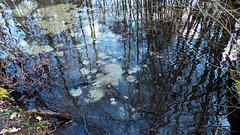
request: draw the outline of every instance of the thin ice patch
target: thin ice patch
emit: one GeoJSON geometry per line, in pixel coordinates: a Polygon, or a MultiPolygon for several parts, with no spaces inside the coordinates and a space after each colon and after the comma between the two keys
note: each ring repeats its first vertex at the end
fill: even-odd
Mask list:
{"type": "Polygon", "coordinates": [[[89,74],[89,71],[85,68],[81,68],[80,70],[83,75],[85,75],[89,74]]]}
{"type": "Polygon", "coordinates": [[[97,55],[100,57],[102,57],[106,56],[105,53],[102,52],[97,55]]]}
{"type": "Polygon", "coordinates": [[[70,94],[73,96],[80,96],[82,93],[82,91],[80,87],[78,89],[74,89],[70,90],[70,94]]]}
{"type": "Polygon", "coordinates": [[[59,5],[55,5],[44,8],[37,9],[33,16],[34,17],[37,19],[41,18],[41,19],[37,24],[38,26],[42,28],[41,34],[48,34],[50,33],[55,34],[59,34],[64,31],[68,29],[72,29],[77,21],[77,19],[80,14],[75,13],[80,10],[77,8],[77,5],[69,4],[57,4],[59,5]]]}
{"type": "Polygon", "coordinates": [[[96,69],[92,69],[91,73],[93,73],[91,74],[97,73],[98,70],[96,69]]]}
{"type": "Polygon", "coordinates": [[[81,49],[86,45],[84,44],[77,44],[75,47],[79,49],[81,49]]]}
{"type": "Polygon", "coordinates": [[[104,73],[106,73],[106,75],[100,74],[99,73],[96,77],[98,78],[96,79],[95,79],[93,84],[95,87],[99,87],[103,85],[104,85],[104,86],[109,84],[114,85],[115,85],[115,86],[119,84],[119,79],[121,79],[123,73],[124,73],[120,66],[115,64],[111,64],[104,66],[104,70],[103,68],[104,73]]]}
{"type": "Polygon", "coordinates": [[[138,64],[136,67],[132,69],[128,69],[128,73],[131,74],[135,73],[141,70],[141,68],[138,64]]]}
{"type": "Polygon", "coordinates": [[[91,102],[95,102],[101,99],[104,95],[103,90],[98,88],[96,88],[94,89],[89,91],[88,97],[89,95],[88,101],[91,102]]]}
{"type": "Polygon", "coordinates": [[[64,55],[64,51],[59,51],[55,52],[56,56],[63,56],[64,55]]]}
{"type": "Polygon", "coordinates": [[[102,57],[102,59],[107,59],[111,57],[109,56],[106,56],[102,57]]]}
{"type": "Polygon", "coordinates": [[[54,49],[51,47],[47,45],[40,46],[38,45],[33,45],[31,46],[27,49],[26,50],[27,53],[31,55],[41,54],[53,51],[54,49]]]}
{"type": "Polygon", "coordinates": [[[13,13],[18,17],[23,17],[30,13],[37,8],[37,4],[34,2],[29,1],[25,1],[25,2],[18,4],[16,9],[13,10],[13,13]]]}
{"type": "Polygon", "coordinates": [[[96,63],[100,64],[101,63],[103,62],[101,61],[96,61],[96,63]]]}
{"type": "Polygon", "coordinates": [[[117,59],[113,58],[114,59],[111,59],[112,64],[113,63],[117,62],[117,59]]]}

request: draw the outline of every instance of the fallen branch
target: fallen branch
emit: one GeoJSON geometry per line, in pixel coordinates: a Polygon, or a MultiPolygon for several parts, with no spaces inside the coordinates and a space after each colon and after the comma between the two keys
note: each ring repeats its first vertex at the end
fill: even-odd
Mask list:
{"type": "Polygon", "coordinates": [[[69,121],[73,119],[72,118],[69,114],[56,113],[52,112],[47,112],[40,110],[34,109],[32,109],[26,112],[30,115],[34,115],[34,114],[39,116],[52,117],[56,118],[60,120],[65,120],[69,121]]]}

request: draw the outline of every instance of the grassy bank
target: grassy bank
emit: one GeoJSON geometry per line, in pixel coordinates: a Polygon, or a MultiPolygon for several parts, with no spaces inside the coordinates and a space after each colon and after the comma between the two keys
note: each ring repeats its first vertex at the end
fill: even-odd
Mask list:
{"type": "Polygon", "coordinates": [[[3,88],[1,88],[0,95],[0,121],[0,134],[23,135],[33,135],[31,134],[38,135],[49,135],[53,134],[54,130],[50,128],[52,125],[48,120],[44,120],[44,117],[38,116],[31,113],[28,112],[30,111],[25,111],[16,105],[14,105],[14,100],[8,97],[8,93],[5,92],[3,88]]]}

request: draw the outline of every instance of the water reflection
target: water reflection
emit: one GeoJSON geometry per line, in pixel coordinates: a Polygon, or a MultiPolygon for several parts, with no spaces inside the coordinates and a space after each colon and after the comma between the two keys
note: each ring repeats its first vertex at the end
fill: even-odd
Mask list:
{"type": "MultiPolygon", "coordinates": [[[[74,118],[72,123],[60,129],[58,134],[177,134],[214,134],[220,121],[219,132],[230,132],[230,126],[225,116],[228,112],[227,107],[215,106],[227,104],[227,84],[228,79],[227,72],[216,67],[222,67],[224,62],[222,56],[224,46],[215,46],[219,43],[226,45],[230,39],[221,27],[216,27],[210,18],[204,16],[199,12],[182,7],[176,1],[140,1],[124,0],[92,1],[86,0],[84,1],[54,1],[50,2],[28,1],[17,3],[10,1],[4,1],[1,5],[1,36],[6,42],[1,42],[2,58],[11,55],[17,58],[16,51],[7,42],[20,48],[25,52],[27,57],[32,58],[35,63],[48,59],[53,70],[47,74],[50,79],[45,82],[44,91],[39,88],[39,97],[48,102],[48,107],[63,112],[69,112],[74,118]]],[[[188,1],[192,6],[196,5],[197,1],[188,1]]],[[[211,6],[205,8],[210,10],[211,6]]]]}

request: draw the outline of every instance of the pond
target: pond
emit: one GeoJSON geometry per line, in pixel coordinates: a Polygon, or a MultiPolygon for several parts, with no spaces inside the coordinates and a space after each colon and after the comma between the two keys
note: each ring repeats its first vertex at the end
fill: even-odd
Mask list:
{"type": "MultiPolygon", "coordinates": [[[[229,112],[228,106],[229,80],[228,66],[225,56],[228,52],[231,38],[215,20],[190,7],[198,7],[200,2],[190,0],[181,4],[176,1],[163,0],[159,1],[135,0],[60,0],[42,1],[38,0],[26,1],[18,1],[4,0],[0,4],[0,29],[1,59],[13,59],[11,62],[16,64],[20,61],[24,61],[24,70],[31,73],[26,79],[31,80],[33,84],[17,86],[17,90],[22,94],[26,89],[37,92],[35,96],[44,101],[44,105],[35,102],[36,97],[29,98],[28,109],[37,108],[70,114],[74,118],[71,122],[57,129],[56,134],[71,134],[75,135],[92,134],[109,134],[113,135],[132,134],[165,134],[215,134],[215,132],[226,134],[231,133],[231,123],[227,116],[229,112]],[[36,73],[43,65],[49,69],[41,69],[41,74],[36,73]]],[[[20,78],[24,76],[22,72],[14,72],[17,67],[9,65],[9,73],[20,78]]],[[[211,11],[212,3],[201,5],[204,10],[215,13],[217,11],[211,11]]],[[[230,56],[234,61],[234,56],[230,56]]]]}

